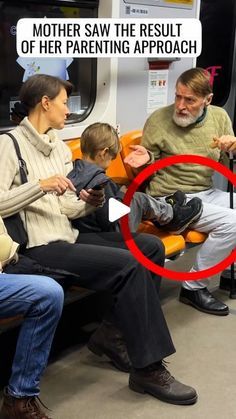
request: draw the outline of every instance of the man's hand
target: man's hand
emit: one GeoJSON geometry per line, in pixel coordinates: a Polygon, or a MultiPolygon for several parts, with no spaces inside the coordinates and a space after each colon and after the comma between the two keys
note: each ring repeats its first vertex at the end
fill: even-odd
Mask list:
{"type": "Polygon", "coordinates": [[[133,145],[128,148],[135,150],[131,152],[124,160],[125,163],[130,165],[133,168],[139,168],[143,166],[149,162],[150,160],[150,156],[146,148],[140,145],[133,145]]]}
{"type": "Polygon", "coordinates": [[[89,204],[95,207],[101,207],[104,205],[105,201],[105,195],[103,187],[102,189],[98,190],[89,189],[87,190],[83,189],[81,190],[79,195],[80,199],[89,204]]]}
{"type": "Polygon", "coordinates": [[[220,137],[215,137],[213,138],[213,142],[211,145],[212,148],[216,148],[217,147],[223,151],[229,152],[232,151],[236,151],[236,137],[229,135],[224,135],[220,137]]]}
{"type": "Polygon", "coordinates": [[[67,177],[60,175],[55,175],[51,177],[46,179],[44,179],[39,181],[40,187],[44,193],[54,193],[59,196],[64,194],[68,188],[69,189],[75,193],[76,189],[72,183],[67,177]]]}

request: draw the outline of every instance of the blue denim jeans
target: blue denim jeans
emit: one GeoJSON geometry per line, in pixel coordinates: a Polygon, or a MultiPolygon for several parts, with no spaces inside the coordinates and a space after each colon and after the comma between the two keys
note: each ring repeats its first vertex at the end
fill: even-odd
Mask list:
{"type": "Polygon", "coordinates": [[[0,318],[9,317],[21,314],[24,318],[19,334],[14,358],[12,367],[12,371],[8,386],[8,393],[15,397],[36,396],[39,394],[39,382],[42,374],[47,364],[49,354],[55,330],[58,322],[60,318],[63,305],[64,295],[61,286],[52,279],[48,277],[32,275],[13,275],[12,274],[0,274],[0,318]]]}

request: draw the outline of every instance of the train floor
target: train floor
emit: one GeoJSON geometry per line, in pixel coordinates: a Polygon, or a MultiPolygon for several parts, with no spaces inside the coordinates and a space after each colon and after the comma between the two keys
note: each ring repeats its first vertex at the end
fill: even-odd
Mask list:
{"type": "MultiPolygon", "coordinates": [[[[236,362],[235,358],[236,336],[235,330],[236,318],[236,300],[228,300],[228,295],[218,291],[214,293],[230,305],[230,315],[225,317],[218,317],[202,313],[181,303],[177,299],[179,284],[172,284],[163,285],[165,295],[163,303],[163,308],[176,348],[177,352],[168,359],[169,363],[168,367],[173,375],[184,382],[194,386],[198,391],[199,399],[196,405],[190,406],[176,406],[164,403],[155,399],[148,395],[142,395],[131,391],[128,387],[128,374],[117,371],[105,358],[100,358],[90,353],[86,346],[74,346],[49,365],[42,381],[42,398],[53,411],[52,417],[58,419],[169,419],[227,419],[236,418],[235,400],[236,390],[236,362]],[[171,288],[171,298],[169,294],[171,288]]],[[[213,290],[217,288],[211,284],[213,290]]]]}
{"type": "MultiPolygon", "coordinates": [[[[88,351],[85,342],[73,343],[52,357],[46,370],[41,383],[41,397],[43,401],[52,411],[48,415],[55,419],[197,419],[227,419],[236,418],[236,360],[235,356],[236,340],[235,328],[236,324],[236,300],[229,299],[228,293],[218,290],[218,277],[211,279],[209,288],[223,301],[230,306],[230,314],[225,317],[219,317],[202,313],[178,301],[180,283],[164,279],[161,290],[161,296],[163,308],[176,348],[176,354],[166,359],[169,363],[168,368],[175,377],[196,388],[199,396],[198,402],[192,406],[177,406],[164,403],[148,395],[141,395],[128,389],[128,374],[120,372],[113,367],[105,357],[100,358],[88,351]]],[[[84,329],[86,335],[86,328],[93,327],[93,324],[84,329]]]]}

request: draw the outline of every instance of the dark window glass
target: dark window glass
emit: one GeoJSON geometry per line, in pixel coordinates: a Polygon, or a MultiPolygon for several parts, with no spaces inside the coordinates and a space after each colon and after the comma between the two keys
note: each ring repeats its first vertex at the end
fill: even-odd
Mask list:
{"type": "Polygon", "coordinates": [[[236,4],[235,0],[201,0],[201,4],[200,19],[202,23],[202,52],[197,61],[197,66],[207,68],[210,72],[212,76],[213,89],[214,95],[213,100],[213,104],[220,106],[224,105],[228,99],[230,90],[232,73],[232,69],[234,50],[235,29],[236,15],[236,4]]]}
{"type": "Polygon", "coordinates": [[[93,18],[97,17],[98,7],[98,1],[76,1],[72,3],[71,1],[50,1],[44,0],[40,1],[36,0],[28,1],[7,1],[0,1],[0,69],[0,127],[8,126],[12,125],[10,118],[10,110],[14,103],[18,99],[17,95],[23,81],[27,79],[30,75],[41,73],[52,74],[71,81],[74,86],[74,91],[69,101],[69,105],[71,112],[68,123],[77,122],[84,119],[89,113],[94,105],[96,94],[96,59],[84,58],[65,59],[61,58],[19,58],[16,51],[16,27],[17,21],[21,18],[41,18],[45,17],[52,18],[93,18]]]}

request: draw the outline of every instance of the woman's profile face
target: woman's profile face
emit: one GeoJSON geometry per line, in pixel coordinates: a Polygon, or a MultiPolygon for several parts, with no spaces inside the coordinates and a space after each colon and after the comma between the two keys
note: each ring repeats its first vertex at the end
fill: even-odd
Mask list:
{"type": "Polygon", "coordinates": [[[65,121],[69,113],[69,109],[67,105],[67,99],[68,101],[67,93],[64,87],[62,87],[59,94],[53,99],[49,99],[48,102],[48,108],[46,114],[48,121],[50,128],[61,129],[65,126],[65,121]]]}

